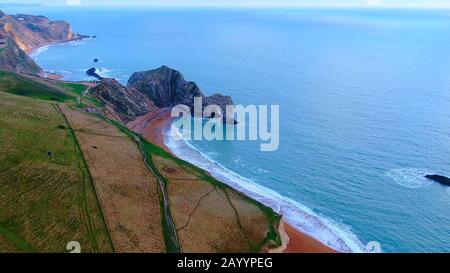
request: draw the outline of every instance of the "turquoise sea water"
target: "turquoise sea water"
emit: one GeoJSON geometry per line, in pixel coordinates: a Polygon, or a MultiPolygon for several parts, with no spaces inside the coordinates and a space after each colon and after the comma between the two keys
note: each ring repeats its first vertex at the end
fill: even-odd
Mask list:
{"type": "Polygon", "coordinates": [[[95,39],[44,48],[34,57],[46,69],[61,73],[69,80],[85,79],[84,71],[93,66],[92,60],[99,57],[103,76],[114,77],[125,83],[132,72],[154,68],[164,64],[180,70],[188,80],[196,81],[206,94],[220,92],[231,95],[237,104],[279,104],[281,113],[280,149],[272,153],[259,152],[259,142],[191,142],[184,146],[166,140],[179,155],[202,166],[229,183],[282,212],[288,221],[304,231],[336,248],[359,251],[370,241],[379,241],[384,252],[429,252],[450,251],[450,189],[426,181],[422,176],[427,173],[438,173],[450,176],[450,21],[450,11],[440,10],[141,10],[32,9],[16,11],[43,14],[53,19],[68,20],[77,32],[99,36],[95,39]]]}

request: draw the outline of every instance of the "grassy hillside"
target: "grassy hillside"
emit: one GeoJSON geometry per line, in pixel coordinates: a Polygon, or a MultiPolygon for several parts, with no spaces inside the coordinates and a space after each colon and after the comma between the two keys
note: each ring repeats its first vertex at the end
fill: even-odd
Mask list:
{"type": "Polygon", "coordinates": [[[95,185],[97,195],[115,247],[116,252],[143,252],[158,253],[165,252],[158,191],[155,179],[144,163],[140,150],[131,139],[117,128],[100,119],[96,116],[87,114],[62,104],[61,109],[71,125],[88,166],[95,185]]]}
{"type": "MultiPolygon", "coordinates": [[[[111,252],[113,248],[98,202],[88,170],[73,134],[65,120],[52,103],[8,94],[0,92],[0,172],[0,252],[66,252],[66,244],[71,241],[79,241],[83,252],[111,252]],[[49,151],[53,153],[52,157],[47,156],[49,151]]],[[[16,85],[12,74],[1,72],[0,86],[4,89],[7,85],[9,91],[20,93],[24,90],[32,98],[57,98],[62,101],[65,97],[59,93],[44,89],[42,86],[30,86],[35,93],[30,93],[21,88],[31,83],[25,80],[16,85]]]]}
{"type": "Polygon", "coordinates": [[[121,124],[101,116],[78,112],[70,107],[101,106],[101,102],[83,94],[88,87],[82,84],[55,81],[26,76],[0,70],[0,252],[66,252],[66,243],[73,241],[81,242],[82,252],[162,252],[264,252],[281,244],[278,228],[280,216],[268,208],[211,177],[208,173],[175,157],[147,141],[121,124]]]}
{"type": "MultiPolygon", "coordinates": [[[[68,91],[64,88],[50,81],[33,77],[21,75],[16,73],[4,70],[0,70],[0,91],[3,92],[34,98],[54,101],[59,102],[63,102],[67,100],[76,100],[76,95],[68,91]]],[[[73,91],[78,92],[82,87],[86,88],[82,84],[75,87],[71,86],[70,87],[73,91]]]]}
{"type": "Polygon", "coordinates": [[[164,203],[161,199],[161,210],[166,213],[163,217],[163,225],[166,241],[167,250],[173,252],[195,253],[212,252],[222,253],[255,252],[265,252],[282,244],[278,228],[281,217],[271,209],[252,199],[240,193],[214,178],[205,171],[189,163],[175,157],[161,148],[147,141],[140,136],[118,123],[103,117],[108,122],[124,131],[130,138],[136,141],[142,152],[147,165],[157,179],[161,181],[160,192],[167,193],[165,197],[169,202],[169,211],[164,211],[164,203]],[[175,226],[171,228],[171,221],[175,226]]]}

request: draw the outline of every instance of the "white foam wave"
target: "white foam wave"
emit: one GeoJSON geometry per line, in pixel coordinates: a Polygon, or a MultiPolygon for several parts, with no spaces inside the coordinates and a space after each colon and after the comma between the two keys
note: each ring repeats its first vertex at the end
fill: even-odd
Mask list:
{"type": "Polygon", "coordinates": [[[36,62],[38,58],[37,57],[41,54],[45,52],[49,49],[51,45],[45,45],[47,46],[43,46],[36,49],[31,52],[29,56],[36,62]]]}
{"type": "Polygon", "coordinates": [[[393,169],[385,174],[392,179],[396,183],[401,186],[406,187],[412,189],[417,189],[425,187],[431,185],[432,181],[424,177],[427,176],[425,175],[432,173],[424,169],[412,168],[401,168],[397,169],[393,169]]]}
{"type": "Polygon", "coordinates": [[[96,73],[102,77],[105,78],[107,78],[113,70],[112,70],[105,68],[96,68],[96,73]]]}
{"type": "Polygon", "coordinates": [[[81,40],[76,40],[63,43],[57,45],[68,45],[75,46],[82,45],[86,44],[86,43],[85,39],[81,40]]]}
{"type": "MultiPolygon", "coordinates": [[[[252,198],[271,208],[276,212],[282,215],[287,223],[306,234],[318,240],[336,250],[344,252],[365,252],[365,247],[358,237],[353,233],[349,227],[318,214],[308,207],[293,200],[285,197],[273,190],[260,185],[228,169],[224,166],[208,157],[186,141],[179,141],[172,137],[171,133],[168,130],[165,134],[165,144],[179,157],[208,171],[216,178],[252,198]]],[[[181,139],[181,133],[174,131],[178,134],[177,139],[181,139]]]]}

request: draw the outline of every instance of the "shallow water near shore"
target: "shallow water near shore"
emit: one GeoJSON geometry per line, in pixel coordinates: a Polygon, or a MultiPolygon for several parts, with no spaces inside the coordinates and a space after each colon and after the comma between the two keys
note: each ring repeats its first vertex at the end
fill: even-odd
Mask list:
{"type": "Polygon", "coordinates": [[[61,74],[68,80],[88,79],[84,72],[95,65],[108,77],[115,77],[125,84],[132,72],[154,68],[164,64],[180,70],[187,80],[195,81],[207,95],[217,92],[231,95],[238,104],[279,104],[281,113],[279,150],[272,153],[261,153],[257,142],[223,141],[218,142],[194,141],[182,145],[167,142],[180,156],[202,167],[258,200],[263,201],[284,214],[288,222],[330,245],[360,251],[369,241],[379,241],[384,252],[429,252],[450,251],[450,195],[447,188],[424,180],[423,174],[436,173],[450,176],[450,38],[450,11],[352,10],[126,10],[48,9],[32,8],[15,12],[40,14],[69,21],[77,32],[99,37],[81,42],[50,46],[32,56],[44,69],[61,74]],[[98,64],[93,63],[94,57],[100,60],[98,64]]]}

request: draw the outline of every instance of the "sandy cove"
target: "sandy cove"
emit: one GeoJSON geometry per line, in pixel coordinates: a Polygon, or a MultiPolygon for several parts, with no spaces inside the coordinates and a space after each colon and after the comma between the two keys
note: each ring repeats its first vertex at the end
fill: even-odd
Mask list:
{"type": "MultiPolygon", "coordinates": [[[[162,109],[158,112],[154,112],[140,117],[133,121],[127,124],[127,127],[140,134],[149,141],[161,147],[168,152],[175,156],[171,150],[164,144],[164,133],[169,127],[171,123],[170,108],[162,109]]],[[[297,230],[290,225],[282,221],[279,230],[281,236],[284,244],[278,249],[273,250],[272,252],[293,253],[337,253],[337,252],[319,241],[297,230]]]]}
{"type": "MultiPolygon", "coordinates": [[[[24,50],[30,58],[34,54],[41,48],[48,46],[50,46],[67,43],[84,40],[86,38],[76,38],[78,39],[73,39],[62,41],[57,41],[42,43],[41,45],[27,49],[24,50]]],[[[54,73],[47,73],[45,71],[43,77],[46,78],[53,80],[59,80],[63,78],[64,76],[60,74],[54,73]]]]}

